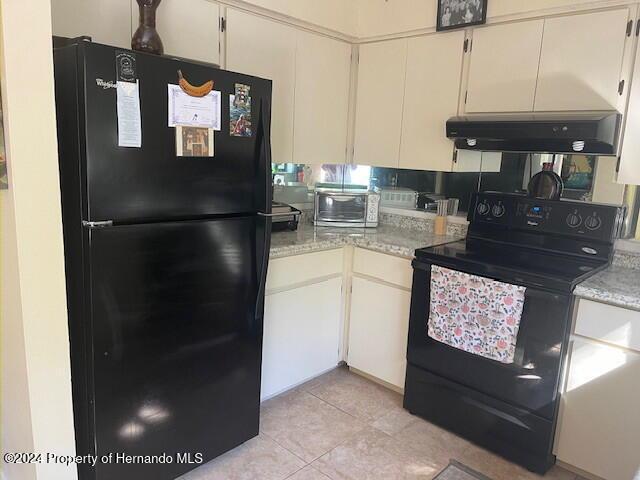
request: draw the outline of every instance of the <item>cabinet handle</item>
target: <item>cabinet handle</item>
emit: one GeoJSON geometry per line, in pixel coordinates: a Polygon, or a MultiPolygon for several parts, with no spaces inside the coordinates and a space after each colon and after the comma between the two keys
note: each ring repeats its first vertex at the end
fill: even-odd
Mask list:
{"type": "Polygon", "coordinates": [[[619,84],[618,91],[619,95],[623,95],[622,94],[624,90],[625,82],[624,78],[623,80],[621,80],[619,84]]]}

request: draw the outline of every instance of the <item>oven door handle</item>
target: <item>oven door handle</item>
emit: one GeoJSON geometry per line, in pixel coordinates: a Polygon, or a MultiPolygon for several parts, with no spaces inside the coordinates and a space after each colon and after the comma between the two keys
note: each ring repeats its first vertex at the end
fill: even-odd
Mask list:
{"type": "Polygon", "coordinates": [[[364,217],[357,219],[351,219],[339,217],[331,216],[324,216],[320,215],[317,219],[317,220],[330,222],[335,222],[356,223],[360,223],[364,222],[364,217]]]}
{"type": "Polygon", "coordinates": [[[352,201],[360,197],[365,197],[366,199],[366,195],[358,194],[356,195],[333,195],[326,197],[332,199],[338,202],[347,202],[352,201]]]}

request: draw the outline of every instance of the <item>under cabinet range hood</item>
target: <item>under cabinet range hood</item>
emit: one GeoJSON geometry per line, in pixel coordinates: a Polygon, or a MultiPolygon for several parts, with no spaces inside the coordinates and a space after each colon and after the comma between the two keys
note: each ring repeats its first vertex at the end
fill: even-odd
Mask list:
{"type": "Polygon", "coordinates": [[[455,141],[455,146],[459,149],[487,151],[524,152],[606,155],[616,155],[622,116],[616,111],[610,112],[559,114],[498,114],[489,116],[475,115],[452,117],[446,122],[446,136],[455,141]]]}

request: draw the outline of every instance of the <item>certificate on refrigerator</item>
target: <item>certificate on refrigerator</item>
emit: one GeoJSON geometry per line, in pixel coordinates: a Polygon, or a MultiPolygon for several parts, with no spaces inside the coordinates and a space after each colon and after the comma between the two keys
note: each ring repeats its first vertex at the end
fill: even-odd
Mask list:
{"type": "Polygon", "coordinates": [[[221,92],[213,90],[205,96],[201,97],[190,96],[181,89],[179,85],[168,84],[168,123],[169,127],[183,126],[209,128],[215,130],[220,130],[221,110],[221,92]]]}

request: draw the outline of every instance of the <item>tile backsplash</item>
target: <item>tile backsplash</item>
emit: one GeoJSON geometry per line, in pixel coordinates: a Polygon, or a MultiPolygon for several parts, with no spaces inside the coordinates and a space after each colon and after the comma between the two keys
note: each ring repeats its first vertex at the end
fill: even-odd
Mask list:
{"type": "MultiPolygon", "coordinates": [[[[433,218],[425,216],[421,217],[411,216],[394,213],[380,212],[379,217],[379,223],[382,225],[389,225],[401,229],[405,229],[421,231],[433,233],[435,223],[433,218]]],[[[455,219],[457,221],[451,221],[447,223],[447,234],[464,237],[467,232],[467,222],[455,219]]]]}
{"type": "Polygon", "coordinates": [[[640,270],[640,252],[631,252],[619,250],[616,250],[613,260],[613,264],[619,266],[636,270],[640,270]]]}

